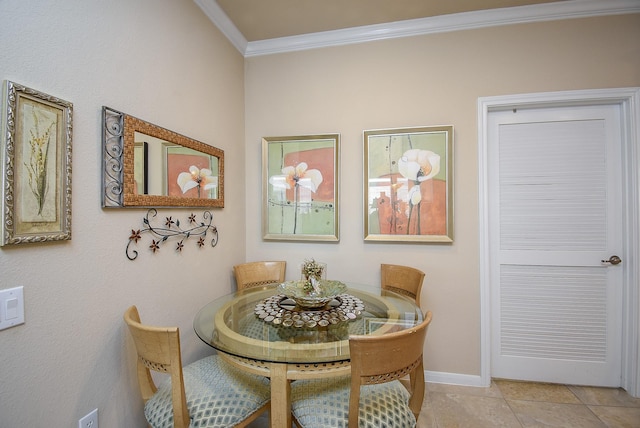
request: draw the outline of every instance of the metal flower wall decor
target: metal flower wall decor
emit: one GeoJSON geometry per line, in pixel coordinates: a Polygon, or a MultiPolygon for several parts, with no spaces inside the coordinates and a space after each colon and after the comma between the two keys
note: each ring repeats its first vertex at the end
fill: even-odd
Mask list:
{"type": "Polygon", "coordinates": [[[170,238],[180,239],[175,244],[174,251],[181,253],[184,248],[188,239],[193,237],[198,239],[195,243],[198,248],[204,247],[208,238],[206,235],[210,233],[211,239],[210,243],[211,247],[215,247],[218,242],[218,234],[217,227],[212,225],[213,219],[213,215],[208,211],[204,211],[202,215],[202,221],[198,220],[196,215],[192,213],[188,218],[188,226],[183,228],[179,219],[174,220],[172,216],[165,217],[164,222],[154,226],[153,222],[157,216],[157,210],[152,208],[147,213],[143,219],[143,229],[132,229],[126,249],[126,255],[129,260],[135,260],[138,255],[138,251],[131,248],[132,244],[137,245],[144,234],[150,234],[152,237],[150,245],[148,247],[154,254],[160,250],[161,246],[165,245],[170,238]]]}

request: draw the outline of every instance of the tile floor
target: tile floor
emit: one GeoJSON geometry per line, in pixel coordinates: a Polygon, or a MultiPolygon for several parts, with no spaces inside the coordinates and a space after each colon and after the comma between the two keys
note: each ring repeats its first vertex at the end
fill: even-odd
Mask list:
{"type": "MultiPolygon", "coordinates": [[[[640,398],[632,398],[623,389],[585,387],[535,383],[501,380],[494,380],[489,388],[483,388],[427,383],[424,401],[417,428],[493,428],[497,427],[512,428],[547,427],[580,428],[640,428],[640,398]]],[[[268,416],[264,415],[252,423],[251,428],[268,428],[268,416]]]]}
{"type": "Polygon", "coordinates": [[[489,388],[467,387],[428,383],[422,410],[418,422],[418,428],[487,428],[499,427],[512,428],[546,427],[587,428],[595,427],[622,428],[640,428],[640,398],[632,398],[624,390],[615,388],[599,388],[498,380],[494,380],[489,388]]]}

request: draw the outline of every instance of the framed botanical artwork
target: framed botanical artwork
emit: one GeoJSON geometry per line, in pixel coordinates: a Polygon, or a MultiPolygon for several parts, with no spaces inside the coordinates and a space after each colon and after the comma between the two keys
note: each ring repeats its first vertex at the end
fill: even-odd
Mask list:
{"type": "Polygon", "coordinates": [[[268,240],[333,241],[339,241],[338,200],[338,182],[339,134],[328,134],[324,135],[277,137],[266,137],[262,139],[263,177],[263,239],[268,240]]]}
{"type": "Polygon", "coordinates": [[[413,242],[438,242],[449,243],[453,241],[453,126],[435,126],[410,128],[364,131],[364,241],[413,242]]]}
{"type": "Polygon", "coordinates": [[[4,89],[2,143],[2,236],[0,245],[65,240],[71,240],[71,191],[72,103],[10,81],[5,81],[4,89]]]}

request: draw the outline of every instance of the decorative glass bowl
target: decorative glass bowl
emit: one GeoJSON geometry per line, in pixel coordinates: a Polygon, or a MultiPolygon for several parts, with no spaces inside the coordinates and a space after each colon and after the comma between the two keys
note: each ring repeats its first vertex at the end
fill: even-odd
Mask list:
{"type": "Polygon", "coordinates": [[[346,284],[339,281],[331,280],[319,280],[317,285],[319,292],[313,289],[306,287],[307,281],[303,280],[289,281],[279,284],[278,288],[278,292],[295,301],[297,305],[303,308],[320,308],[326,305],[337,296],[346,292],[347,288],[346,284]]]}

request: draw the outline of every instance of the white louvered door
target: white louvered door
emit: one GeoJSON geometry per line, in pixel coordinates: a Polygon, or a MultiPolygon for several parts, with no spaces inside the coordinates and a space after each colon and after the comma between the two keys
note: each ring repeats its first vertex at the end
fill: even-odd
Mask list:
{"type": "Polygon", "coordinates": [[[490,113],[488,123],[490,242],[492,262],[490,267],[492,308],[491,371],[493,377],[584,385],[621,386],[622,265],[615,266],[601,261],[616,255],[622,258],[622,218],[620,113],[617,105],[582,107],[562,107],[495,112],[490,113]]]}

